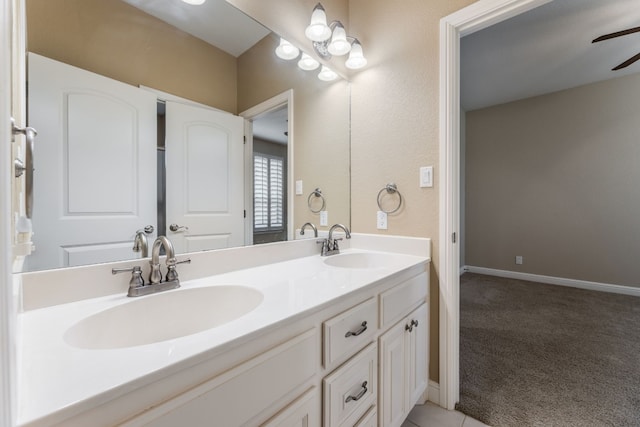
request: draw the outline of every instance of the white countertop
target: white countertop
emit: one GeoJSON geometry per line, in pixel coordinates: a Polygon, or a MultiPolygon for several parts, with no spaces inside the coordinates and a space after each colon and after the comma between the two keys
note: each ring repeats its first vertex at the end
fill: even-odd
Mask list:
{"type": "MultiPolygon", "coordinates": [[[[257,289],[265,295],[262,303],[248,314],[221,326],[183,337],[146,345],[114,349],[82,349],[71,346],[63,338],[65,331],[79,321],[97,312],[132,301],[124,292],[26,311],[19,314],[19,417],[18,424],[22,426],[46,425],[49,420],[60,419],[116,397],[133,388],[150,383],[199,359],[213,355],[275,325],[290,321],[341,297],[413,266],[429,261],[429,257],[388,253],[393,260],[393,266],[384,268],[354,269],[327,266],[319,255],[309,256],[182,282],[182,289],[165,292],[174,292],[197,287],[228,285],[241,285],[257,289]]],[[[359,249],[347,249],[344,253],[366,251],[359,249]]]]}

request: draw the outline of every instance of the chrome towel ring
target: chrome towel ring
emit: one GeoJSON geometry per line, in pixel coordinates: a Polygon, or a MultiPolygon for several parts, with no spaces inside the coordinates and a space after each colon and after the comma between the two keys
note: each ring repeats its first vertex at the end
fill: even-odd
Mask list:
{"type": "Polygon", "coordinates": [[[326,202],[322,194],[321,188],[317,188],[309,194],[308,201],[308,206],[311,212],[314,213],[318,213],[324,210],[326,206],[326,202]],[[312,204],[313,200],[315,200],[311,198],[315,196],[315,198],[320,198],[322,202],[322,204],[320,208],[316,210],[313,209],[312,204]]]}
{"type": "Polygon", "coordinates": [[[401,208],[403,199],[401,193],[397,190],[397,185],[393,183],[389,183],[383,188],[379,192],[377,196],[377,203],[380,210],[381,211],[387,214],[391,214],[396,212],[401,208]],[[391,210],[385,210],[381,205],[381,197],[386,190],[386,194],[397,194],[399,199],[398,204],[396,208],[391,210]]]}

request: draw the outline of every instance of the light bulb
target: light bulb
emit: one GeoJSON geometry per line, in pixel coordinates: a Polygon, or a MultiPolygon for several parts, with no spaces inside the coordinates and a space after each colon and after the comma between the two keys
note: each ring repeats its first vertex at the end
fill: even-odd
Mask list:
{"type": "Polygon", "coordinates": [[[325,66],[322,66],[321,72],[318,74],[318,78],[323,81],[331,81],[335,80],[338,76],[334,71],[329,68],[325,66]]]}
{"type": "Polygon", "coordinates": [[[350,69],[360,69],[367,65],[367,61],[363,54],[362,45],[356,40],[353,44],[350,52],[349,57],[345,63],[345,66],[350,69]]]}
{"type": "Polygon", "coordinates": [[[193,5],[199,5],[203,4],[206,0],[181,0],[185,3],[193,5]]]}
{"type": "Polygon", "coordinates": [[[320,63],[306,53],[303,53],[301,58],[298,62],[298,66],[303,70],[309,71],[317,69],[319,67],[320,63]]]}
{"type": "Polygon", "coordinates": [[[296,58],[299,54],[299,49],[286,40],[281,37],[279,46],[275,50],[276,55],[281,58],[287,60],[291,60],[296,58]]]}
{"type": "Polygon", "coordinates": [[[323,42],[331,37],[331,30],[327,24],[326,15],[324,8],[319,2],[314,8],[309,26],[305,30],[305,34],[307,38],[313,41],[323,42]]]}
{"type": "Polygon", "coordinates": [[[346,32],[343,25],[339,21],[334,29],[331,42],[328,47],[328,51],[333,55],[338,56],[344,55],[351,50],[351,44],[347,40],[346,36],[346,32]]]}

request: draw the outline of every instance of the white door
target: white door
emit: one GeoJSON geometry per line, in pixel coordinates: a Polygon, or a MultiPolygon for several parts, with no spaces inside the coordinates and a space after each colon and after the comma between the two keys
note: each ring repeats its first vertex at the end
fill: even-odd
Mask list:
{"type": "Polygon", "coordinates": [[[156,141],[157,100],[154,95],[132,86],[34,54],[28,54],[29,122],[38,132],[37,162],[34,174],[34,200],[33,223],[35,251],[27,260],[29,270],[71,266],[136,258],[140,256],[132,250],[136,230],[156,224],[156,141]]]}
{"type": "Polygon", "coordinates": [[[166,204],[167,234],[173,243],[177,252],[190,252],[239,246],[244,245],[244,214],[243,119],[228,113],[167,101],[166,106],[166,137],[165,144],[166,166],[166,204]],[[181,227],[176,231],[171,231],[171,225],[181,227]]]}

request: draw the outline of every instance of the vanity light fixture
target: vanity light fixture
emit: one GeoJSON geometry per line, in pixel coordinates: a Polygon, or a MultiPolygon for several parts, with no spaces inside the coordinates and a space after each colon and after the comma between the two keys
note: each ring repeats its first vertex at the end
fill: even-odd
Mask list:
{"type": "Polygon", "coordinates": [[[326,66],[323,65],[319,74],[318,73],[318,78],[323,81],[331,81],[335,80],[338,76],[335,72],[326,66]]]}
{"type": "Polygon", "coordinates": [[[298,62],[298,67],[306,71],[311,71],[317,69],[320,65],[321,64],[309,55],[303,52],[301,58],[298,62]]]}
{"type": "Polygon", "coordinates": [[[201,5],[207,0],[181,0],[185,3],[192,5],[201,5]]]}
{"type": "MultiPolygon", "coordinates": [[[[362,46],[359,40],[348,35],[344,26],[340,21],[335,20],[328,24],[325,10],[321,3],[317,3],[313,10],[310,23],[305,30],[305,36],[312,41],[314,50],[321,59],[328,61],[334,56],[341,56],[349,54],[348,58],[345,63],[346,67],[353,70],[365,67],[368,62],[364,56],[362,46]]],[[[286,60],[292,60],[299,57],[300,50],[285,39],[280,38],[280,42],[276,50],[276,56],[286,60]]],[[[306,71],[316,70],[321,63],[308,54],[303,52],[298,62],[298,67],[306,71]]],[[[334,81],[339,75],[327,66],[323,65],[317,77],[322,81],[334,81]]]]}
{"type": "Polygon", "coordinates": [[[312,41],[314,49],[321,58],[328,60],[335,56],[339,56],[346,55],[355,47],[357,51],[354,55],[350,55],[345,65],[351,69],[363,68],[366,64],[366,60],[363,55],[362,46],[359,40],[346,34],[345,26],[339,21],[335,20],[327,25],[325,8],[319,3],[313,8],[311,22],[304,32],[308,39],[312,41]]]}
{"type": "Polygon", "coordinates": [[[307,38],[313,41],[322,42],[330,38],[332,32],[329,26],[327,25],[326,14],[325,10],[319,2],[314,8],[309,26],[305,29],[305,34],[307,38]]]}
{"type": "Polygon", "coordinates": [[[276,55],[282,59],[291,60],[297,58],[300,52],[299,49],[283,38],[280,38],[280,42],[278,46],[275,51],[276,55]]]}
{"type": "Polygon", "coordinates": [[[351,48],[348,59],[345,63],[346,67],[350,69],[360,69],[367,65],[367,61],[363,54],[362,47],[359,41],[356,38],[351,45],[351,48]]]}

